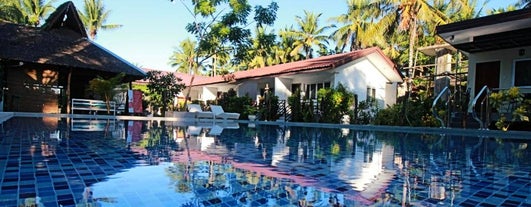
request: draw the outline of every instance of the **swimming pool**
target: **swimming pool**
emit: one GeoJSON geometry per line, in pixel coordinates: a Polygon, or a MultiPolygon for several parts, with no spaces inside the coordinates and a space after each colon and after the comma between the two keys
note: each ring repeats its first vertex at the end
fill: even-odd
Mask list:
{"type": "Polygon", "coordinates": [[[530,138],[517,139],[454,135],[356,130],[338,127],[326,128],[277,125],[250,125],[243,123],[206,123],[190,126],[170,122],[95,120],[69,120],[58,118],[31,118],[15,117],[2,124],[0,130],[0,206],[22,206],[36,203],[40,206],[234,206],[363,206],[367,205],[466,206],[531,206],[531,183],[530,138]]]}

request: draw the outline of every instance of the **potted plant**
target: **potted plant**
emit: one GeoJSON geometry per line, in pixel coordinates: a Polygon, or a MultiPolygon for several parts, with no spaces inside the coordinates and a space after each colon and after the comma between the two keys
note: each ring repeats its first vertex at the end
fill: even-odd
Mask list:
{"type": "Polygon", "coordinates": [[[256,106],[252,105],[247,105],[249,106],[245,106],[245,113],[246,113],[249,120],[250,121],[256,121],[257,117],[258,108],[256,106]]]}

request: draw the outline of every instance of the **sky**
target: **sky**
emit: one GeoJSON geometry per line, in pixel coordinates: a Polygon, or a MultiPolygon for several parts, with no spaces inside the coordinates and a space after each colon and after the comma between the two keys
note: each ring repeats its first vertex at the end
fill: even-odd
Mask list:
{"type": "MultiPolygon", "coordinates": [[[[181,1],[185,2],[189,5],[190,0],[150,0],[103,0],[106,9],[111,11],[106,24],[120,24],[124,26],[114,30],[100,30],[95,41],[118,56],[138,66],[151,69],[164,70],[176,70],[168,64],[170,56],[176,49],[181,41],[189,37],[194,38],[185,29],[186,24],[192,22],[193,18],[181,1]]],[[[323,26],[329,24],[328,19],[346,12],[346,0],[276,0],[279,6],[277,13],[277,19],[274,26],[275,34],[280,29],[288,26],[295,25],[295,16],[304,17],[304,10],[316,13],[322,13],[319,24],[323,26]]],[[[498,8],[516,2],[516,0],[491,0],[486,8],[498,8]]],[[[249,0],[251,5],[258,5],[267,6],[272,0],[249,0]]],[[[83,10],[83,0],[71,0],[79,10],[83,10]]],[[[59,0],[53,5],[57,6],[66,1],[59,0]]]]}

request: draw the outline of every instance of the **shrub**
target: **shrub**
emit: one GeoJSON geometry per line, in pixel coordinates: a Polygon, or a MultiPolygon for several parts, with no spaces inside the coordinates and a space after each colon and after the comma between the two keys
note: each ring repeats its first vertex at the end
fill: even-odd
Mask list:
{"type": "Polygon", "coordinates": [[[354,94],[348,91],[343,85],[339,84],[337,88],[324,88],[319,90],[317,96],[318,94],[319,112],[320,110],[319,118],[319,122],[332,123],[339,123],[343,115],[350,115],[351,107],[354,102],[354,94]]]}
{"type": "Polygon", "coordinates": [[[238,97],[234,89],[229,89],[229,91],[222,93],[221,97],[216,101],[218,105],[222,106],[224,110],[224,111],[229,112],[240,113],[240,118],[247,118],[247,110],[246,112],[247,107],[252,105],[252,100],[253,99],[248,96],[238,97]]]}

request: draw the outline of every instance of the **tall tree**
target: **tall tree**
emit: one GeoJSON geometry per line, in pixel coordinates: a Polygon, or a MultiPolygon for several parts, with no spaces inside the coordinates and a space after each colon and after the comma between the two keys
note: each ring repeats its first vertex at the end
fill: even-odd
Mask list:
{"type": "Polygon", "coordinates": [[[319,18],[323,13],[316,14],[308,11],[304,11],[305,15],[304,17],[296,16],[296,21],[298,28],[292,32],[296,37],[297,39],[295,43],[295,50],[293,50],[291,55],[296,55],[299,50],[303,52],[306,59],[313,58],[314,47],[321,48],[319,49],[326,47],[326,44],[328,44],[328,36],[323,34],[325,30],[330,28],[333,26],[327,26],[319,27],[319,18]]]}
{"type": "Polygon", "coordinates": [[[259,68],[271,65],[274,63],[274,58],[272,54],[273,52],[273,47],[275,44],[276,35],[272,33],[268,33],[264,27],[257,27],[255,34],[256,36],[252,40],[252,45],[248,51],[248,56],[250,60],[247,64],[249,68],[259,68]]]}
{"type": "Polygon", "coordinates": [[[44,1],[40,0],[0,0],[0,19],[16,23],[29,25],[34,27],[39,26],[42,20],[55,9],[52,5],[56,0],[51,0],[45,3],[44,1]]]}
{"type": "Polygon", "coordinates": [[[80,17],[88,32],[91,39],[95,39],[100,29],[101,30],[105,30],[116,29],[123,26],[119,24],[106,24],[111,10],[106,10],[103,4],[103,0],[84,0],[84,5],[83,12],[78,11],[80,17]]]}
{"type": "MultiPolygon", "coordinates": [[[[205,62],[212,62],[211,58],[221,53],[229,53],[232,58],[233,62],[238,63],[246,58],[247,49],[251,47],[251,33],[248,27],[250,24],[248,19],[252,12],[251,5],[245,0],[202,0],[198,1],[192,0],[192,6],[188,7],[183,1],[181,1],[189,10],[195,21],[186,26],[187,31],[196,37],[198,44],[196,49],[198,54],[202,55],[195,61],[200,65],[205,62]]],[[[253,20],[256,25],[272,25],[276,19],[276,11],[279,7],[274,1],[266,7],[258,6],[255,7],[253,20]]]]}
{"type": "Polygon", "coordinates": [[[196,52],[196,42],[189,38],[182,40],[178,49],[174,52],[170,58],[170,62],[169,62],[172,67],[177,67],[176,71],[178,72],[192,74],[199,74],[200,72],[197,65],[196,58],[198,54],[196,52]]]}
{"type": "Polygon", "coordinates": [[[272,49],[274,54],[274,59],[273,64],[281,64],[296,61],[301,60],[302,56],[302,54],[298,51],[292,52],[295,50],[295,46],[296,38],[292,31],[295,30],[292,28],[284,28],[280,30],[278,35],[280,38],[279,42],[275,45],[274,45],[272,49]]]}
{"type": "Polygon", "coordinates": [[[169,105],[173,103],[174,99],[186,86],[182,83],[181,84],[182,79],[178,78],[171,72],[153,71],[149,71],[145,80],[149,81],[147,87],[150,93],[148,94],[151,101],[153,101],[151,104],[162,107],[161,115],[164,117],[169,105]]]}
{"type": "Polygon", "coordinates": [[[383,27],[378,27],[379,25],[375,23],[379,16],[378,13],[378,9],[375,4],[373,4],[371,0],[347,0],[348,9],[346,14],[342,14],[336,17],[332,17],[332,20],[342,25],[336,30],[332,34],[333,39],[337,42],[338,50],[343,52],[346,47],[349,47],[349,51],[353,51],[357,49],[365,48],[369,46],[377,45],[383,45],[385,41],[383,35],[383,27]]]}

